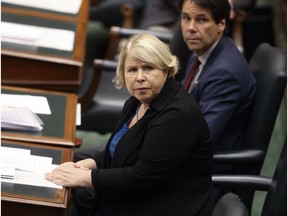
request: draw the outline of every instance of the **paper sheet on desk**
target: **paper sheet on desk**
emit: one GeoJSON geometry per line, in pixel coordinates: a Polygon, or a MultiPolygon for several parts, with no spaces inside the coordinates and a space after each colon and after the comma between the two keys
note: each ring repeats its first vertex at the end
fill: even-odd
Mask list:
{"type": "Polygon", "coordinates": [[[32,46],[49,48],[54,49],[68,51],[72,51],[74,47],[74,43],[75,33],[74,31],[65,30],[61,29],[49,28],[20,24],[5,22],[1,22],[1,42],[7,42],[17,44],[32,46]]]}
{"type": "Polygon", "coordinates": [[[23,95],[11,94],[1,94],[1,106],[6,107],[25,107],[29,108],[32,112],[39,114],[46,114],[50,115],[51,114],[51,110],[46,97],[40,96],[23,95]]]}
{"type": "Polygon", "coordinates": [[[53,11],[66,13],[77,14],[79,11],[80,7],[82,3],[82,0],[2,0],[2,2],[12,4],[24,6],[29,7],[42,9],[49,10],[53,11]]]}
{"type": "MultiPolygon", "coordinates": [[[[6,165],[14,168],[20,170],[42,174],[51,171],[52,159],[51,157],[46,157],[34,155],[30,155],[15,154],[15,153],[8,155],[4,152],[1,151],[0,156],[1,154],[1,165],[6,165]]],[[[2,147],[0,149],[3,150],[2,147]]]]}
{"type": "Polygon", "coordinates": [[[56,188],[64,188],[49,181],[44,178],[44,174],[51,171],[60,165],[52,164],[52,157],[46,157],[34,155],[31,155],[31,151],[26,149],[8,147],[4,147],[0,147],[1,171],[1,181],[11,183],[45,187],[56,188]],[[11,168],[14,168],[14,171],[12,173],[11,168]],[[3,172],[7,170],[7,173],[3,172]]]}
{"type": "MultiPolygon", "coordinates": [[[[13,179],[5,179],[1,178],[1,182],[6,182],[16,184],[21,184],[34,186],[45,187],[60,189],[64,188],[63,187],[47,180],[44,178],[44,174],[38,173],[29,172],[21,170],[16,170],[15,173],[15,175],[13,179]]],[[[55,168],[59,165],[52,165],[52,168],[55,168]]]]}

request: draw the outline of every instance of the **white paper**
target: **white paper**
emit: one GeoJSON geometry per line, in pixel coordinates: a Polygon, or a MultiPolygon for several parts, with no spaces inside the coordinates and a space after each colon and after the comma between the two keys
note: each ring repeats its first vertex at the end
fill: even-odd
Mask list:
{"type": "Polygon", "coordinates": [[[18,148],[14,148],[1,146],[0,149],[0,154],[5,154],[9,155],[13,154],[24,155],[29,155],[31,154],[31,150],[27,149],[18,148]]]}
{"type": "Polygon", "coordinates": [[[60,165],[52,164],[52,157],[47,157],[32,155],[30,150],[16,148],[4,147],[0,147],[1,171],[1,182],[7,182],[17,184],[21,184],[37,186],[45,187],[58,188],[64,188],[49,181],[44,178],[44,174],[51,171],[60,165]]]}
{"type": "Polygon", "coordinates": [[[42,33],[40,29],[36,27],[32,26],[28,29],[30,31],[27,31],[27,29],[25,25],[15,24],[11,24],[10,26],[10,23],[2,22],[1,25],[1,29],[2,31],[1,36],[5,38],[18,39],[29,41],[35,41],[40,37],[42,33]]]}
{"type": "MultiPolygon", "coordinates": [[[[35,186],[44,187],[54,188],[58,189],[62,189],[63,187],[47,180],[44,178],[44,174],[35,173],[33,172],[29,172],[21,170],[16,170],[15,173],[15,175],[13,179],[2,178],[1,181],[2,182],[6,182],[15,184],[19,184],[35,186]]],[[[59,165],[52,165],[51,168],[51,170],[58,166],[59,165]]]]}
{"type": "MultiPolygon", "coordinates": [[[[5,151],[1,151],[0,153],[1,159],[1,165],[3,165],[15,167],[15,169],[25,170],[26,171],[38,173],[45,173],[51,170],[52,161],[52,157],[46,157],[34,155],[29,154],[29,155],[16,152],[13,153],[8,155],[5,151]]],[[[1,146],[0,151],[2,148],[1,146]]]]}
{"type": "Polygon", "coordinates": [[[4,178],[13,179],[15,175],[15,172],[16,168],[10,162],[3,158],[9,155],[24,155],[29,156],[31,151],[27,149],[15,148],[5,147],[1,146],[0,148],[1,164],[1,178],[4,178]]]}
{"type": "Polygon", "coordinates": [[[39,114],[46,114],[50,115],[51,113],[50,106],[49,106],[47,98],[42,96],[21,95],[14,94],[1,94],[1,107],[25,107],[29,108],[32,112],[39,114]]]}
{"type": "Polygon", "coordinates": [[[40,47],[50,48],[60,50],[68,51],[72,51],[74,47],[75,32],[67,30],[51,28],[41,27],[28,25],[20,24],[5,22],[1,22],[1,40],[4,42],[40,47]]]}
{"type": "Polygon", "coordinates": [[[81,105],[79,102],[76,107],[76,126],[82,125],[81,124],[81,105]]]}
{"type": "Polygon", "coordinates": [[[28,108],[26,107],[1,107],[1,128],[16,130],[31,131],[41,131],[43,128],[44,123],[43,122],[39,117],[28,108]]]}
{"type": "Polygon", "coordinates": [[[24,6],[29,7],[42,9],[60,12],[66,13],[77,14],[79,11],[80,7],[82,3],[82,0],[2,0],[2,2],[7,3],[24,6]]]}
{"type": "Polygon", "coordinates": [[[14,179],[15,175],[15,169],[16,171],[15,167],[1,164],[1,179],[14,179]]]}

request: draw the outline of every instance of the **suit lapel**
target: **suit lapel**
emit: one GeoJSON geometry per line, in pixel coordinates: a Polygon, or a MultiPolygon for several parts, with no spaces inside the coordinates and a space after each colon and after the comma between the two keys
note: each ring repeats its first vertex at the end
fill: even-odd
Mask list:
{"type": "Polygon", "coordinates": [[[218,57],[220,52],[222,51],[224,46],[223,45],[228,42],[229,38],[225,36],[223,36],[215,47],[211,53],[202,69],[202,70],[198,78],[196,84],[195,82],[191,88],[190,93],[195,93],[195,92],[198,87],[198,82],[201,82],[201,80],[205,80],[209,78],[208,76],[207,78],[207,72],[208,72],[210,67],[212,66],[214,62],[217,58],[218,57]]]}

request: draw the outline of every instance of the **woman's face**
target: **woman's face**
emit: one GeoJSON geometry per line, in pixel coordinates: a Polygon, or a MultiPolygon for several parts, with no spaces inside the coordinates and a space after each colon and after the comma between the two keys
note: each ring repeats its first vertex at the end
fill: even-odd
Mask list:
{"type": "Polygon", "coordinates": [[[124,75],[126,87],[130,94],[136,97],[141,103],[146,104],[150,104],[151,101],[158,96],[163,87],[167,77],[167,72],[157,68],[147,63],[143,62],[128,54],[125,62],[124,71],[124,75]]]}

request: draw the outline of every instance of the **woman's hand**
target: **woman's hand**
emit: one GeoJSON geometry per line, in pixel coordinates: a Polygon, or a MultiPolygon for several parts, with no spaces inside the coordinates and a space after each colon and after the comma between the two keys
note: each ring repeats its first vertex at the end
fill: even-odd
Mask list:
{"type": "Polygon", "coordinates": [[[89,158],[87,159],[86,159],[79,161],[75,163],[75,167],[80,168],[96,169],[97,167],[96,163],[93,159],[89,158]]]}
{"type": "Polygon", "coordinates": [[[82,187],[91,188],[93,187],[91,179],[91,170],[87,168],[83,167],[84,168],[77,167],[78,165],[72,162],[68,163],[66,163],[62,164],[51,172],[45,174],[45,179],[46,179],[56,184],[66,187],[82,187]]]}

